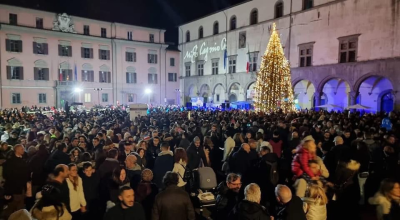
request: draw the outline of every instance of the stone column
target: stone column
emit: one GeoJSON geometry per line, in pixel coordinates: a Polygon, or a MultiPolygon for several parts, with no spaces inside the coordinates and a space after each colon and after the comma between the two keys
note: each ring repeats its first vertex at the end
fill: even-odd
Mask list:
{"type": "MultiPolygon", "coordinates": [[[[315,106],[319,106],[320,104],[321,97],[321,93],[319,92],[314,92],[315,104],[315,106]]],[[[314,100],[311,100],[312,103],[314,100]]]]}
{"type": "Polygon", "coordinates": [[[355,105],[356,103],[358,93],[353,91],[354,92],[349,92],[350,100],[350,105],[355,105]]]}

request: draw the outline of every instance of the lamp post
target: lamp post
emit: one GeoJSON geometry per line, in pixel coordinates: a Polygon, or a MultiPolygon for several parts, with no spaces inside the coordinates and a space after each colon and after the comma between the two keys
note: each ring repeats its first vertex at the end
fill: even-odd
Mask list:
{"type": "Polygon", "coordinates": [[[150,89],[145,89],[145,93],[148,97],[148,103],[150,106],[150,96],[152,92],[152,90],[150,89]]]}
{"type": "Polygon", "coordinates": [[[99,92],[102,91],[102,88],[94,88],[94,91],[97,91],[98,95],[98,104],[100,107],[100,99],[99,92]]]}

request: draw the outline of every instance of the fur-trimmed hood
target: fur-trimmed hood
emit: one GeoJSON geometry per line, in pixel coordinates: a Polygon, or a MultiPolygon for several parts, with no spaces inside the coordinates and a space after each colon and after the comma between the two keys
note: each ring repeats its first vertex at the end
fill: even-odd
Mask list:
{"type": "Polygon", "coordinates": [[[32,217],[36,219],[56,220],[71,220],[72,218],[71,214],[68,211],[65,207],[65,206],[63,207],[64,211],[63,215],[58,218],[57,217],[57,212],[54,206],[46,206],[48,207],[43,207],[42,210],[36,209],[38,208],[33,208],[31,211],[32,217]]]}

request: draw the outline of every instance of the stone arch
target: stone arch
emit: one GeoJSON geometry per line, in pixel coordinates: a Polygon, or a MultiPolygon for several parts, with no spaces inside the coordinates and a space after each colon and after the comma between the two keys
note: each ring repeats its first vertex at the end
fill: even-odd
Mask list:
{"type": "Polygon", "coordinates": [[[231,93],[231,95],[230,93],[228,99],[230,103],[238,101],[237,95],[235,93],[231,93]]]}
{"type": "Polygon", "coordinates": [[[322,92],[323,87],[324,87],[327,82],[333,79],[340,79],[345,81],[350,87],[350,92],[353,92],[353,88],[349,85],[352,85],[349,83],[350,81],[341,77],[336,77],[328,76],[326,77],[322,80],[320,82],[316,88],[316,92],[322,92]]]}
{"type": "Polygon", "coordinates": [[[42,68],[48,68],[47,62],[43,60],[38,60],[34,62],[35,66],[35,67],[42,68]]]}
{"type": "Polygon", "coordinates": [[[297,107],[298,108],[305,109],[309,109],[313,107],[314,101],[315,86],[314,85],[310,80],[303,79],[293,84],[293,91],[295,96],[295,103],[297,107]]]}
{"type": "MultiPolygon", "coordinates": [[[[383,111],[382,106],[382,101],[383,97],[389,93],[391,93],[392,95],[393,96],[393,90],[392,89],[388,89],[383,91],[378,95],[377,106],[377,111],[379,112],[383,111]]],[[[394,108],[394,101],[393,103],[393,110],[394,108]]],[[[395,98],[393,97],[393,100],[395,100],[395,98]]]]}
{"type": "Polygon", "coordinates": [[[61,63],[60,64],[60,68],[63,69],[71,69],[71,65],[66,61],[61,63]]]}
{"type": "Polygon", "coordinates": [[[208,84],[204,84],[202,85],[201,85],[200,89],[199,93],[200,91],[200,96],[204,97],[208,97],[210,94],[210,88],[208,84]]]}
{"type": "Polygon", "coordinates": [[[197,86],[195,84],[191,84],[188,88],[188,93],[187,93],[189,97],[197,97],[198,95],[197,96],[198,91],[197,86]]]}
{"type": "Polygon", "coordinates": [[[255,86],[256,82],[257,81],[253,81],[251,82],[250,82],[245,85],[245,89],[247,90],[251,88],[250,87],[254,84],[255,86]]]}
{"type": "MultiPolygon", "coordinates": [[[[349,105],[351,105],[350,97],[351,97],[352,89],[349,83],[345,80],[338,77],[331,77],[330,79],[325,81],[325,82],[322,86],[320,94],[322,95],[324,93],[329,101],[330,102],[324,103],[327,104],[332,104],[337,105],[344,109],[349,105]]],[[[319,98],[321,97],[316,97],[319,98]]]]}
{"type": "Polygon", "coordinates": [[[110,69],[107,65],[103,64],[105,65],[100,66],[99,70],[100,68],[100,71],[106,72],[110,71],[110,69]]]}
{"type": "Polygon", "coordinates": [[[22,62],[19,60],[15,58],[13,58],[8,60],[7,59],[8,66],[22,66],[22,62]]]}
{"type": "Polygon", "coordinates": [[[217,104],[225,102],[226,98],[225,96],[226,94],[226,90],[222,83],[219,83],[215,85],[213,89],[213,102],[217,104]]]}
{"type": "Polygon", "coordinates": [[[380,74],[373,73],[370,73],[366,74],[362,76],[354,83],[353,87],[353,91],[358,92],[361,85],[365,80],[371,77],[384,77],[388,79],[393,86],[394,84],[393,85],[394,80],[389,76],[382,75],[380,74]]]}
{"type": "Polygon", "coordinates": [[[222,83],[217,83],[213,88],[213,93],[215,93],[215,89],[219,86],[223,86],[221,87],[225,90],[223,91],[226,91],[225,88],[222,83]]]}
{"type": "Polygon", "coordinates": [[[136,68],[131,66],[128,66],[126,69],[127,72],[134,73],[136,72],[136,68]]]}
{"type": "Polygon", "coordinates": [[[91,64],[87,63],[86,63],[82,65],[82,70],[84,70],[88,71],[93,70],[93,66],[91,64]]]}
{"type": "Polygon", "coordinates": [[[360,99],[360,104],[372,108],[369,110],[374,111],[381,111],[382,103],[381,105],[382,97],[391,91],[393,91],[393,83],[386,77],[378,75],[373,75],[375,76],[363,77],[362,83],[356,83],[357,86],[354,95],[356,99],[357,96],[364,97],[363,99],[360,99]]]}

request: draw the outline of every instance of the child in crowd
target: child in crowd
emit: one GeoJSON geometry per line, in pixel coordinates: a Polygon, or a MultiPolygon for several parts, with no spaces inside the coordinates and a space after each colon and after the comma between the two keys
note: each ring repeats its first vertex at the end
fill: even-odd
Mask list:
{"type": "Polygon", "coordinates": [[[314,173],[311,169],[309,165],[309,161],[311,160],[315,160],[316,158],[316,145],[314,141],[315,140],[305,140],[298,148],[297,153],[292,163],[292,171],[294,174],[296,179],[301,178],[307,175],[312,180],[319,180],[320,173],[314,173]]]}
{"type": "Polygon", "coordinates": [[[305,211],[307,220],[326,220],[327,218],[327,211],[326,204],[328,203],[328,199],[323,188],[315,184],[311,184],[309,187],[309,193],[308,197],[303,198],[304,210],[305,211]]]}

